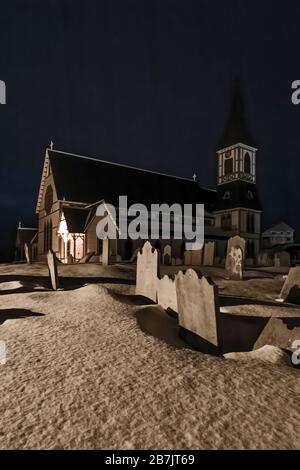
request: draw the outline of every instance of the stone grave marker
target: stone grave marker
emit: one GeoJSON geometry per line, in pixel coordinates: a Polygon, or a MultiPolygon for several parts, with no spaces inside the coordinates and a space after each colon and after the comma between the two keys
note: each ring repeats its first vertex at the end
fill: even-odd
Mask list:
{"type": "Polygon", "coordinates": [[[59,287],[58,275],[57,270],[57,260],[55,255],[53,251],[49,249],[47,256],[47,260],[51,284],[53,290],[57,290],[59,287]]]}
{"type": "Polygon", "coordinates": [[[290,267],[291,264],[290,255],[288,252],[284,251],[283,252],[275,253],[274,258],[274,266],[277,267],[290,267]]]}
{"type": "Polygon", "coordinates": [[[162,260],[164,265],[171,265],[171,246],[168,244],[164,246],[163,251],[162,260]]]}
{"type": "Polygon", "coordinates": [[[225,268],[230,279],[235,280],[241,280],[243,277],[244,262],[245,250],[245,240],[239,236],[235,236],[228,239],[227,250],[227,254],[226,259],[225,268]]]}
{"type": "Polygon", "coordinates": [[[93,251],[88,253],[78,261],[80,262],[78,263],[84,264],[88,263],[95,254],[95,251],[93,251]]]}
{"type": "Polygon", "coordinates": [[[206,242],[204,246],[204,252],[203,265],[208,266],[212,266],[214,263],[215,242],[206,242]]]}
{"type": "Polygon", "coordinates": [[[217,324],[219,312],[218,297],[218,292],[217,288],[209,279],[204,276],[200,279],[197,274],[193,269],[188,269],[185,274],[181,271],[176,275],[175,280],[178,307],[179,325],[186,330],[193,333],[211,344],[216,351],[219,347],[217,324]]]}
{"type": "Polygon", "coordinates": [[[149,241],[147,241],[142,248],[138,253],[137,259],[136,280],[136,295],[140,295],[148,298],[156,302],[157,300],[157,281],[159,274],[159,255],[157,250],[153,249],[149,241]]]}
{"type": "Polygon", "coordinates": [[[31,264],[31,260],[29,247],[27,243],[25,243],[24,246],[24,251],[27,264],[31,264]]]}
{"type": "Polygon", "coordinates": [[[174,312],[178,312],[177,305],[177,298],[175,280],[166,275],[161,279],[157,279],[157,300],[158,304],[162,306],[166,310],[171,308],[174,312]]]}
{"type": "Polygon", "coordinates": [[[287,302],[294,303],[300,306],[300,266],[290,268],[289,273],[285,281],[280,294],[280,298],[287,302]]]}

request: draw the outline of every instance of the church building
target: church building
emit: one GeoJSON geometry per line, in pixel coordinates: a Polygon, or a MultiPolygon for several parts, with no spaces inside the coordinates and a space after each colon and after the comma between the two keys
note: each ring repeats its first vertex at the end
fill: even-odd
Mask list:
{"type": "MultiPolygon", "coordinates": [[[[96,227],[99,220],[95,212],[101,202],[111,204],[118,209],[118,196],[127,195],[128,204],[141,203],[150,209],[150,204],[205,204],[205,241],[216,241],[215,256],[222,260],[226,255],[226,246],[228,238],[237,234],[247,239],[246,258],[256,258],[260,249],[261,225],[261,208],[256,189],[256,155],[257,149],[247,127],[242,92],[237,84],[234,89],[228,120],[217,151],[217,190],[201,188],[195,180],[142,169],[59,151],[51,147],[46,149],[45,157],[36,210],[38,217],[38,241],[37,258],[42,261],[51,247],[58,259],[64,262],[78,261],[88,253],[95,252],[94,261],[99,261],[105,250],[109,251],[110,260],[130,260],[136,248],[142,245],[144,240],[120,240],[102,241],[97,238],[96,227]],[[109,242],[109,247],[103,245],[109,242]]],[[[172,235],[170,240],[151,240],[155,247],[161,250],[165,244],[171,244],[173,257],[182,257],[185,249],[185,240],[173,240],[172,235]]]]}

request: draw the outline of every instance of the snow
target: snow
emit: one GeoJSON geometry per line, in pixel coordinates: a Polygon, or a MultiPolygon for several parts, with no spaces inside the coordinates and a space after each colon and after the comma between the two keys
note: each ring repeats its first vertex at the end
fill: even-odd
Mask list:
{"type": "MultiPolygon", "coordinates": [[[[226,354],[226,358],[205,355],[158,335],[145,332],[140,326],[143,309],[159,307],[144,306],[134,297],[133,270],[130,266],[103,267],[99,265],[59,266],[59,274],[66,289],[55,292],[48,290],[46,265],[0,265],[1,307],[0,314],[0,340],[6,341],[7,363],[0,366],[0,384],[1,388],[0,409],[1,416],[0,449],[297,449],[300,445],[299,427],[300,417],[300,386],[299,371],[289,366],[282,351],[268,347],[249,353],[226,354]],[[12,321],[1,322],[2,315],[17,317],[12,321]]],[[[219,272],[216,280],[225,295],[247,294],[252,298],[275,299],[283,282],[282,277],[255,279],[234,283],[224,280],[219,272]]]]}

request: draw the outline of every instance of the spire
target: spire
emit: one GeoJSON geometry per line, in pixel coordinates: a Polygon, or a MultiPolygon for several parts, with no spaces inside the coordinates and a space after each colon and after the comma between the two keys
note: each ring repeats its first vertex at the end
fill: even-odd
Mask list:
{"type": "Polygon", "coordinates": [[[219,149],[223,148],[239,143],[243,143],[247,145],[255,147],[255,143],[249,131],[247,124],[244,101],[242,90],[240,82],[236,80],[233,87],[232,99],[228,116],[227,123],[223,132],[221,139],[219,143],[219,149]]]}

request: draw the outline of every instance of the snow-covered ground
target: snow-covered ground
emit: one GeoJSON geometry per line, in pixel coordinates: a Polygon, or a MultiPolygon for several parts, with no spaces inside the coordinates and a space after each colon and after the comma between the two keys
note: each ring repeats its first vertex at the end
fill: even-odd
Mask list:
{"type": "MultiPolygon", "coordinates": [[[[21,265],[0,265],[0,340],[6,341],[7,363],[0,366],[0,411],[1,415],[0,448],[33,449],[295,449],[300,447],[300,372],[290,366],[286,355],[279,349],[268,346],[252,353],[229,354],[224,358],[216,358],[189,349],[177,337],[176,324],[159,307],[139,305],[138,299],[134,298],[134,272],[130,266],[103,267],[99,265],[58,266],[64,290],[55,292],[49,291],[46,266],[35,264],[31,266],[21,265]],[[170,333],[167,340],[145,332],[140,325],[151,310],[156,315],[161,315],[165,322],[164,328],[170,333]]],[[[246,281],[234,282],[224,280],[221,269],[211,273],[219,286],[221,294],[270,300],[274,300],[280,291],[283,282],[282,275],[270,274],[268,278],[261,278],[253,272],[246,281]]]]}

